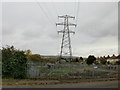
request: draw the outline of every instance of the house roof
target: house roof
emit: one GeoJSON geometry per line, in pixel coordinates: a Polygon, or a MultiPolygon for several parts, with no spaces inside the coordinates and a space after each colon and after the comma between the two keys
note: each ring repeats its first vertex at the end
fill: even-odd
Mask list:
{"type": "Polygon", "coordinates": [[[97,57],[97,60],[101,60],[114,59],[120,59],[120,54],[117,56],[116,56],[113,54],[110,58],[109,54],[107,57],[103,56],[104,57],[100,56],[102,57],[97,57]]]}
{"type": "Polygon", "coordinates": [[[120,54],[115,58],[120,59],[120,54]]]}

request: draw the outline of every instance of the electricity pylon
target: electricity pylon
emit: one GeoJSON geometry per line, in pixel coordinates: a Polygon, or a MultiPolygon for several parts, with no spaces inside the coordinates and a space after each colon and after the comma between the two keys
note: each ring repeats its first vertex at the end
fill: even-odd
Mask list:
{"type": "Polygon", "coordinates": [[[56,23],[56,27],[58,25],[63,25],[64,27],[64,29],[60,31],[57,32],[59,33],[63,33],[62,41],[61,46],[61,48],[59,60],[62,58],[64,57],[62,56],[69,56],[70,62],[72,58],[71,42],[70,37],[70,33],[76,34],[75,33],[74,31],[70,31],[69,28],[69,26],[75,26],[76,28],[76,24],[70,23],[69,24],[68,19],[73,18],[71,19],[75,19],[75,17],[67,15],[62,15],[64,16],[58,16],[58,18],[63,18],[64,20],[64,22],[60,23],[56,23]]]}

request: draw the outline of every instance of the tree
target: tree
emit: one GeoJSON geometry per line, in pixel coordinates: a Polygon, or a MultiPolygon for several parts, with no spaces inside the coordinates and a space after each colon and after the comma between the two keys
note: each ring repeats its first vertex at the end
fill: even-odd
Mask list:
{"type": "Polygon", "coordinates": [[[40,56],[42,55],[36,54],[31,54],[27,55],[28,62],[29,61],[38,62],[53,62],[55,60],[48,58],[44,58],[40,56]]]}
{"type": "Polygon", "coordinates": [[[114,64],[120,65],[120,60],[116,61],[116,63],[114,64]]]}
{"type": "Polygon", "coordinates": [[[26,78],[26,71],[27,63],[26,65],[27,59],[24,51],[22,51],[15,49],[13,46],[9,47],[11,46],[7,46],[7,47],[2,49],[2,62],[3,60],[2,65],[2,77],[8,78],[12,78],[19,79],[26,78]]]}
{"type": "Polygon", "coordinates": [[[27,56],[31,55],[32,54],[31,50],[26,50],[25,53],[27,56]]]}
{"type": "Polygon", "coordinates": [[[100,61],[96,60],[95,59],[94,64],[98,65],[100,63],[98,62],[100,61]]]}
{"type": "Polygon", "coordinates": [[[107,64],[110,64],[110,61],[107,61],[107,64]]]}
{"type": "Polygon", "coordinates": [[[79,59],[77,58],[76,57],[75,62],[79,62],[79,59]]]}
{"type": "Polygon", "coordinates": [[[0,63],[2,60],[2,50],[0,48],[0,63]]]}
{"type": "Polygon", "coordinates": [[[100,61],[100,63],[105,65],[107,62],[107,60],[103,59],[100,61]]]}
{"type": "Polygon", "coordinates": [[[81,60],[83,61],[83,58],[81,56],[80,59],[81,60]]]}
{"type": "Polygon", "coordinates": [[[14,56],[15,50],[15,48],[13,46],[9,47],[11,46],[7,46],[5,49],[3,46],[2,51],[2,62],[6,61],[13,56],[14,56]]]}
{"type": "Polygon", "coordinates": [[[88,65],[93,64],[93,63],[96,59],[96,57],[92,55],[89,55],[87,59],[86,58],[86,62],[88,65]]]}
{"type": "Polygon", "coordinates": [[[32,54],[28,56],[28,59],[31,61],[41,61],[42,60],[40,55],[38,54],[32,54]]]}

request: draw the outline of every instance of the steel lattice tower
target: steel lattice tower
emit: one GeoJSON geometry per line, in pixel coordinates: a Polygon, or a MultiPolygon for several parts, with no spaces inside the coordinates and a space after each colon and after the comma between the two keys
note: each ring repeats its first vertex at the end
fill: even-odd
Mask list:
{"type": "Polygon", "coordinates": [[[69,26],[75,26],[76,28],[76,24],[70,23],[69,24],[68,19],[73,18],[71,19],[75,19],[75,17],[67,15],[63,15],[65,16],[58,16],[58,18],[60,18],[64,19],[64,22],[60,23],[56,23],[56,27],[58,25],[63,25],[64,27],[64,29],[60,31],[57,32],[59,33],[63,33],[62,39],[61,48],[59,60],[62,58],[64,57],[62,56],[69,56],[70,61],[72,58],[72,53],[71,46],[70,33],[76,34],[75,33],[74,31],[70,31],[69,28],[69,26]]]}

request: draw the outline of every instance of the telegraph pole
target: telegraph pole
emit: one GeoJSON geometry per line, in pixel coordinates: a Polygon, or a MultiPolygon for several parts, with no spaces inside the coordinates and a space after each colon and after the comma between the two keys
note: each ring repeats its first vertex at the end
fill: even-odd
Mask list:
{"type": "Polygon", "coordinates": [[[64,19],[64,22],[60,23],[56,23],[56,26],[60,25],[64,26],[64,29],[60,31],[58,31],[58,33],[62,33],[63,34],[62,38],[61,49],[59,59],[60,61],[62,57],[63,59],[63,56],[69,56],[70,62],[72,58],[71,42],[70,37],[70,33],[76,34],[75,33],[74,31],[70,31],[69,28],[69,26],[75,26],[76,28],[76,24],[70,23],[69,24],[68,19],[73,18],[71,19],[75,19],[75,17],[67,15],[62,15],[64,16],[58,16],[58,18],[60,18],[64,19]]]}

